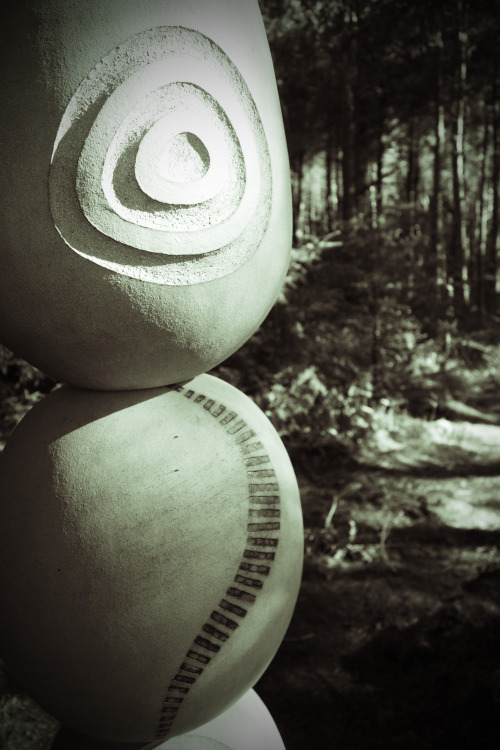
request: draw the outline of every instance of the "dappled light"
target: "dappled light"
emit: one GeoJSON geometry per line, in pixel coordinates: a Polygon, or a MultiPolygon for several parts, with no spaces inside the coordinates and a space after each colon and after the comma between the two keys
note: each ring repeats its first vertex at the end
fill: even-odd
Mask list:
{"type": "MultiPolygon", "coordinates": [[[[305,525],[305,570],[297,608],[278,655],[255,688],[271,711],[288,750],[330,749],[335,750],[492,750],[500,745],[500,407],[500,70],[496,52],[500,39],[500,18],[495,4],[465,0],[417,3],[406,0],[335,0],[262,0],[261,6],[276,70],[290,156],[294,207],[294,239],[289,272],[280,297],[261,327],[238,351],[210,372],[248,394],[272,421],[287,448],[299,481],[305,525]]],[[[0,445],[24,414],[58,383],[0,347],[0,445]]],[[[53,724],[4,672],[0,687],[0,746],[10,750],[41,750],[53,724]]]]}

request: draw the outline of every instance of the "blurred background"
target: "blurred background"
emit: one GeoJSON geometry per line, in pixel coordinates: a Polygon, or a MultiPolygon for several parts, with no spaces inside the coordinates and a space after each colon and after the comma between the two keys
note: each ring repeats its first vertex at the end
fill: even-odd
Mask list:
{"type": "MultiPolygon", "coordinates": [[[[305,570],[296,613],[279,653],[256,689],[273,713],[288,750],[331,748],[337,750],[473,750],[493,750],[500,746],[500,364],[499,252],[500,164],[500,4],[495,0],[260,0],[274,62],[288,141],[293,190],[294,242],[290,272],[279,301],[253,339],[213,372],[248,393],[274,422],[290,454],[301,486],[305,524],[305,570]]],[[[23,750],[41,749],[53,724],[3,669],[0,679],[0,749],[23,750]]],[[[0,437],[3,443],[22,415],[57,384],[5,349],[0,349],[0,437]]]]}

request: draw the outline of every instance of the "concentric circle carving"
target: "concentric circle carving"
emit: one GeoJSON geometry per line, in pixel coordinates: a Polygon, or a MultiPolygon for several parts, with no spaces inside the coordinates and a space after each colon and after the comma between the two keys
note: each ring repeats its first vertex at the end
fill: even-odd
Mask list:
{"type": "Polygon", "coordinates": [[[236,67],[220,47],[199,32],[180,27],[161,27],[136,34],[110,53],[87,75],[68,104],[56,136],[50,174],[50,203],[55,226],[66,244],[79,254],[104,267],[124,275],[161,284],[193,284],[218,278],[233,272],[253,254],[261,242],[270,218],[272,181],[268,147],[260,117],[248,87],[236,67]]]}

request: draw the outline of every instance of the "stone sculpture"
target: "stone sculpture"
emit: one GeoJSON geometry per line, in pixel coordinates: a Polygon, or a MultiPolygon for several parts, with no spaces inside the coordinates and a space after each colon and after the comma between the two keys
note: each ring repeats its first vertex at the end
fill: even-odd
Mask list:
{"type": "Polygon", "coordinates": [[[0,279],[0,338],[6,345],[57,379],[82,387],[113,389],[153,387],[186,380],[213,367],[237,349],[261,323],[275,300],[287,269],[291,233],[289,172],[280,110],[269,51],[256,1],[147,0],[139,4],[131,0],[22,0],[11,9],[2,44],[2,107],[0,111],[2,264],[4,271],[0,279]]]}
{"type": "Polygon", "coordinates": [[[288,626],[300,583],[302,534],[299,493],[289,458],[273,426],[249,398],[220,379],[203,374],[181,387],[108,393],[63,387],[53,392],[31,410],[12,435],[2,455],[3,517],[0,533],[0,589],[3,606],[10,616],[0,621],[0,641],[8,645],[9,664],[18,679],[42,706],[73,728],[109,741],[147,742],[164,736],[172,728],[179,734],[213,718],[254,685],[271,660],[288,626]]]}
{"type": "Polygon", "coordinates": [[[133,750],[174,740],[181,749],[185,736],[237,705],[257,706],[249,691],[269,664],[288,626],[298,592],[302,561],[302,525],[297,481],[282,442],[265,415],[240,391],[205,372],[240,346],[258,326],[277,297],[287,267],[291,233],[289,173],[278,96],[257,0],[35,0],[22,0],[9,19],[2,80],[0,202],[3,226],[0,329],[3,342],[65,384],[33,408],[12,434],[0,459],[0,598],[8,617],[0,619],[0,650],[17,680],[64,725],[53,746],[59,750],[133,750]]]}

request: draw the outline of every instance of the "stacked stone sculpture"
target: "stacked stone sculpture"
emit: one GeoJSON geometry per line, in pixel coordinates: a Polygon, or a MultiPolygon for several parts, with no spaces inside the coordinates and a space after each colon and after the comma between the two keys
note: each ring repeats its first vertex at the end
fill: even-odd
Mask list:
{"type": "MultiPolygon", "coordinates": [[[[291,201],[286,147],[272,64],[257,0],[21,0],[11,11],[3,38],[0,192],[1,227],[0,334],[2,342],[63,384],[34,407],[14,430],[0,458],[0,602],[0,653],[19,683],[63,725],[53,748],[103,748],[184,747],[197,728],[235,722],[245,704],[259,711],[251,690],[273,657],[287,629],[298,592],[302,562],[302,524],[297,483],[286,450],[269,420],[246,395],[207,372],[239,348],[260,324],[277,298],[287,269],[291,239],[291,201]]],[[[211,734],[205,747],[229,747],[211,734]]]]}

